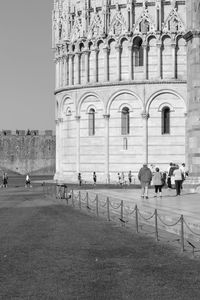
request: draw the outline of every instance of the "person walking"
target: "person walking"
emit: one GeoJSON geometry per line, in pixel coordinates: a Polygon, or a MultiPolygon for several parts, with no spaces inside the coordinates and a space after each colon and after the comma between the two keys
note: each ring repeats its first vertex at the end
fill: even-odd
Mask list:
{"type": "Polygon", "coordinates": [[[30,182],[31,184],[30,179],[30,177],[28,173],[26,176],[25,183],[25,187],[27,187],[25,188],[30,187],[30,182]]]}
{"type": "Polygon", "coordinates": [[[153,177],[152,181],[155,189],[155,193],[154,197],[157,197],[158,195],[158,190],[159,192],[160,199],[162,196],[162,189],[163,183],[162,178],[162,174],[159,169],[160,168],[156,167],[155,172],[153,176],[153,177]]]}
{"type": "Polygon", "coordinates": [[[148,199],[148,192],[149,186],[151,182],[152,178],[152,173],[150,169],[148,167],[146,163],[142,165],[144,166],[140,169],[140,170],[138,174],[138,178],[141,184],[141,197],[144,198],[148,199]]]}
{"type": "Polygon", "coordinates": [[[182,178],[183,175],[181,170],[178,165],[177,165],[176,169],[173,172],[174,177],[175,181],[176,195],[176,196],[180,196],[181,192],[182,180],[183,176],[182,178]]]}
{"type": "Polygon", "coordinates": [[[6,188],[7,188],[8,182],[8,177],[7,172],[6,174],[4,171],[2,180],[3,182],[3,187],[6,188]]]}
{"type": "Polygon", "coordinates": [[[96,173],[97,172],[93,172],[93,182],[95,186],[96,184],[97,178],[96,173]]]}
{"type": "Polygon", "coordinates": [[[129,185],[131,185],[132,181],[132,174],[130,170],[128,173],[128,177],[129,185]]]}
{"type": "Polygon", "coordinates": [[[80,187],[82,183],[81,173],[78,173],[78,177],[79,185],[80,187]]]}

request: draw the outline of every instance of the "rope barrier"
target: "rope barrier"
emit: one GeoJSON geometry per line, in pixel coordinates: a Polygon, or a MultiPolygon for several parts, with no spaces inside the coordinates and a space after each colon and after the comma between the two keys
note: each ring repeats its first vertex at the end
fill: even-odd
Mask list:
{"type": "Polygon", "coordinates": [[[193,231],[186,222],[184,218],[183,221],[188,230],[193,234],[197,236],[200,236],[200,234],[193,231]]]}
{"type": "Polygon", "coordinates": [[[140,212],[138,209],[138,212],[139,216],[145,220],[146,221],[147,221],[153,218],[155,214],[155,210],[154,212],[149,218],[145,218],[140,212]]]}
{"type": "Polygon", "coordinates": [[[99,206],[103,207],[102,208],[106,207],[107,203],[107,201],[105,201],[105,203],[99,206]]]}
{"type": "Polygon", "coordinates": [[[158,218],[163,225],[170,227],[172,227],[176,225],[180,222],[181,218],[181,216],[175,223],[171,224],[168,224],[163,221],[160,217],[161,216],[157,215],[158,217],[158,218]]]}
{"type": "Polygon", "coordinates": [[[121,202],[118,206],[114,206],[109,200],[110,206],[114,209],[119,209],[121,206],[121,202]]]}

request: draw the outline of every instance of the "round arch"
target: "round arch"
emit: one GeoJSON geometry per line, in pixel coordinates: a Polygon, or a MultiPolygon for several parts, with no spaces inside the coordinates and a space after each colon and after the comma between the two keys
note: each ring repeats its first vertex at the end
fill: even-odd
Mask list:
{"type": "MultiPolygon", "coordinates": [[[[63,108],[65,104],[66,101],[69,100],[68,102],[74,103],[73,104],[74,107],[73,107],[75,110],[75,105],[73,100],[71,96],[70,95],[66,95],[66,93],[62,98],[60,104],[59,111],[59,115],[62,116],[63,114],[63,108]]],[[[72,108],[70,104],[68,105],[67,106],[67,112],[69,112],[69,109],[71,114],[72,108]]]]}
{"type": "Polygon", "coordinates": [[[162,94],[171,94],[176,96],[183,101],[185,108],[185,113],[186,111],[186,104],[184,99],[180,94],[173,90],[167,89],[163,90],[160,90],[151,95],[147,101],[146,106],[146,112],[149,113],[150,106],[153,100],[158,96],[162,94]]]}
{"type": "Polygon", "coordinates": [[[138,95],[133,92],[129,90],[121,90],[116,92],[112,95],[110,96],[112,97],[110,97],[106,106],[106,114],[109,114],[110,112],[110,108],[112,103],[115,99],[116,97],[121,95],[122,94],[128,94],[133,96],[137,98],[141,103],[142,109],[144,108],[144,104],[142,100],[138,95]]]}
{"type": "Polygon", "coordinates": [[[83,96],[79,99],[77,107],[77,115],[80,115],[80,112],[82,104],[87,97],[92,96],[96,98],[101,102],[103,110],[104,110],[104,104],[102,100],[99,96],[99,95],[93,92],[87,92],[83,95],[81,95],[83,96]]]}

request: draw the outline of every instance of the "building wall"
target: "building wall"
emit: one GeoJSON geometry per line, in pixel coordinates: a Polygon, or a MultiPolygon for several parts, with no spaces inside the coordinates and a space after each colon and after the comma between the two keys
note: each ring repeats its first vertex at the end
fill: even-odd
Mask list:
{"type": "Polygon", "coordinates": [[[141,166],[145,162],[158,165],[164,170],[171,161],[178,163],[185,162],[185,121],[187,109],[186,95],[187,85],[186,43],[184,37],[186,26],[186,12],[185,1],[130,1],[113,1],[55,1],[53,13],[53,46],[55,53],[56,90],[57,162],[55,178],[67,181],[77,179],[77,173],[81,172],[85,180],[91,180],[93,171],[97,172],[98,180],[104,182],[117,180],[117,172],[127,172],[131,170],[136,174],[141,166]],[[130,118],[130,131],[126,136],[121,133],[121,115],[123,107],[128,107],[130,118]],[[162,134],[162,110],[165,106],[170,109],[170,134],[162,134]],[[88,120],[90,107],[95,110],[95,135],[89,136],[88,120]]]}
{"type": "Polygon", "coordinates": [[[55,135],[53,135],[52,131],[48,131],[41,133],[37,131],[32,131],[29,136],[24,131],[20,131],[14,132],[3,130],[0,135],[0,169],[7,172],[12,171],[20,174],[24,174],[28,173],[40,175],[53,175],[55,171],[55,135]]]}

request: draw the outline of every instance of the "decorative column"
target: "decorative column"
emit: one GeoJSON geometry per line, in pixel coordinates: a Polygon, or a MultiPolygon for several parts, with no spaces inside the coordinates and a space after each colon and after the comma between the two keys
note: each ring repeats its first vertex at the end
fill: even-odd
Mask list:
{"type": "Polygon", "coordinates": [[[60,170],[59,167],[60,167],[59,164],[59,140],[60,139],[59,134],[59,120],[57,119],[55,120],[56,128],[56,172],[55,177],[57,178],[55,178],[56,180],[59,175],[60,170]]]}
{"type": "Polygon", "coordinates": [[[143,122],[143,132],[144,136],[143,140],[144,142],[143,141],[144,149],[144,163],[147,163],[148,165],[148,122],[149,114],[145,112],[143,112],[141,116],[142,116],[143,122]]]}
{"type": "Polygon", "coordinates": [[[108,114],[104,114],[106,115],[103,115],[105,122],[105,173],[106,183],[110,183],[109,165],[109,121],[110,115],[108,114]]]}
{"type": "Polygon", "coordinates": [[[85,53],[85,77],[84,75],[85,79],[85,83],[86,85],[89,81],[89,58],[90,52],[91,51],[87,50],[83,53],[85,53]]]}
{"type": "Polygon", "coordinates": [[[98,50],[97,48],[93,48],[92,50],[94,53],[94,59],[93,74],[92,78],[93,80],[91,81],[96,82],[97,82],[98,78],[98,67],[97,62],[98,54],[98,50]]]}
{"type": "Polygon", "coordinates": [[[67,75],[66,77],[67,73],[67,67],[66,69],[67,64],[67,60],[66,62],[67,58],[65,54],[63,57],[63,84],[61,85],[65,86],[66,85],[66,81],[67,77],[66,79],[67,75]]]}
{"type": "Polygon", "coordinates": [[[74,62],[75,68],[74,72],[75,70],[74,78],[75,84],[80,84],[80,54],[78,51],[75,55],[75,60],[74,62]]]}
{"type": "Polygon", "coordinates": [[[147,53],[148,47],[146,43],[145,43],[141,46],[143,46],[144,56],[144,80],[148,79],[148,77],[147,70],[148,72],[147,63],[148,65],[147,57],[147,53]]]}
{"type": "Polygon", "coordinates": [[[104,53],[104,80],[105,82],[109,81],[109,51],[108,47],[104,47],[103,49],[104,53]]]}
{"type": "Polygon", "coordinates": [[[177,71],[176,66],[177,68],[176,57],[176,43],[175,41],[171,44],[172,54],[172,78],[175,79],[177,78],[177,71]]]}
{"type": "Polygon", "coordinates": [[[75,116],[76,120],[76,170],[78,174],[80,171],[80,116],[75,116]]]}
{"type": "Polygon", "coordinates": [[[59,74],[60,76],[59,71],[59,59],[57,58],[54,60],[55,64],[55,72],[56,70],[55,79],[55,86],[57,90],[59,87],[59,74]]]}
{"type": "Polygon", "coordinates": [[[59,87],[62,87],[63,81],[63,57],[60,57],[59,60],[59,80],[60,78],[59,83],[59,87]]]}
{"type": "Polygon", "coordinates": [[[73,85],[73,54],[71,53],[69,53],[69,85],[73,85]]]}
{"type": "Polygon", "coordinates": [[[162,43],[160,42],[158,43],[157,44],[157,75],[158,79],[161,79],[162,77],[162,43]]]}
{"type": "Polygon", "coordinates": [[[117,56],[117,62],[116,60],[117,66],[117,68],[116,73],[117,71],[116,77],[117,75],[116,80],[119,81],[121,80],[121,46],[119,45],[115,47],[116,52],[117,56]]]}
{"type": "Polygon", "coordinates": [[[58,158],[59,170],[59,174],[62,175],[63,167],[63,163],[62,165],[63,161],[63,118],[60,118],[58,119],[59,123],[59,141],[58,148],[59,146],[58,150],[59,160],[58,158]]]}
{"type": "Polygon", "coordinates": [[[132,53],[133,49],[131,45],[129,45],[128,48],[128,57],[129,67],[128,65],[129,71],[128,69],[129,75],[129,80],[133,80],[133,55],[132,53]]]}

